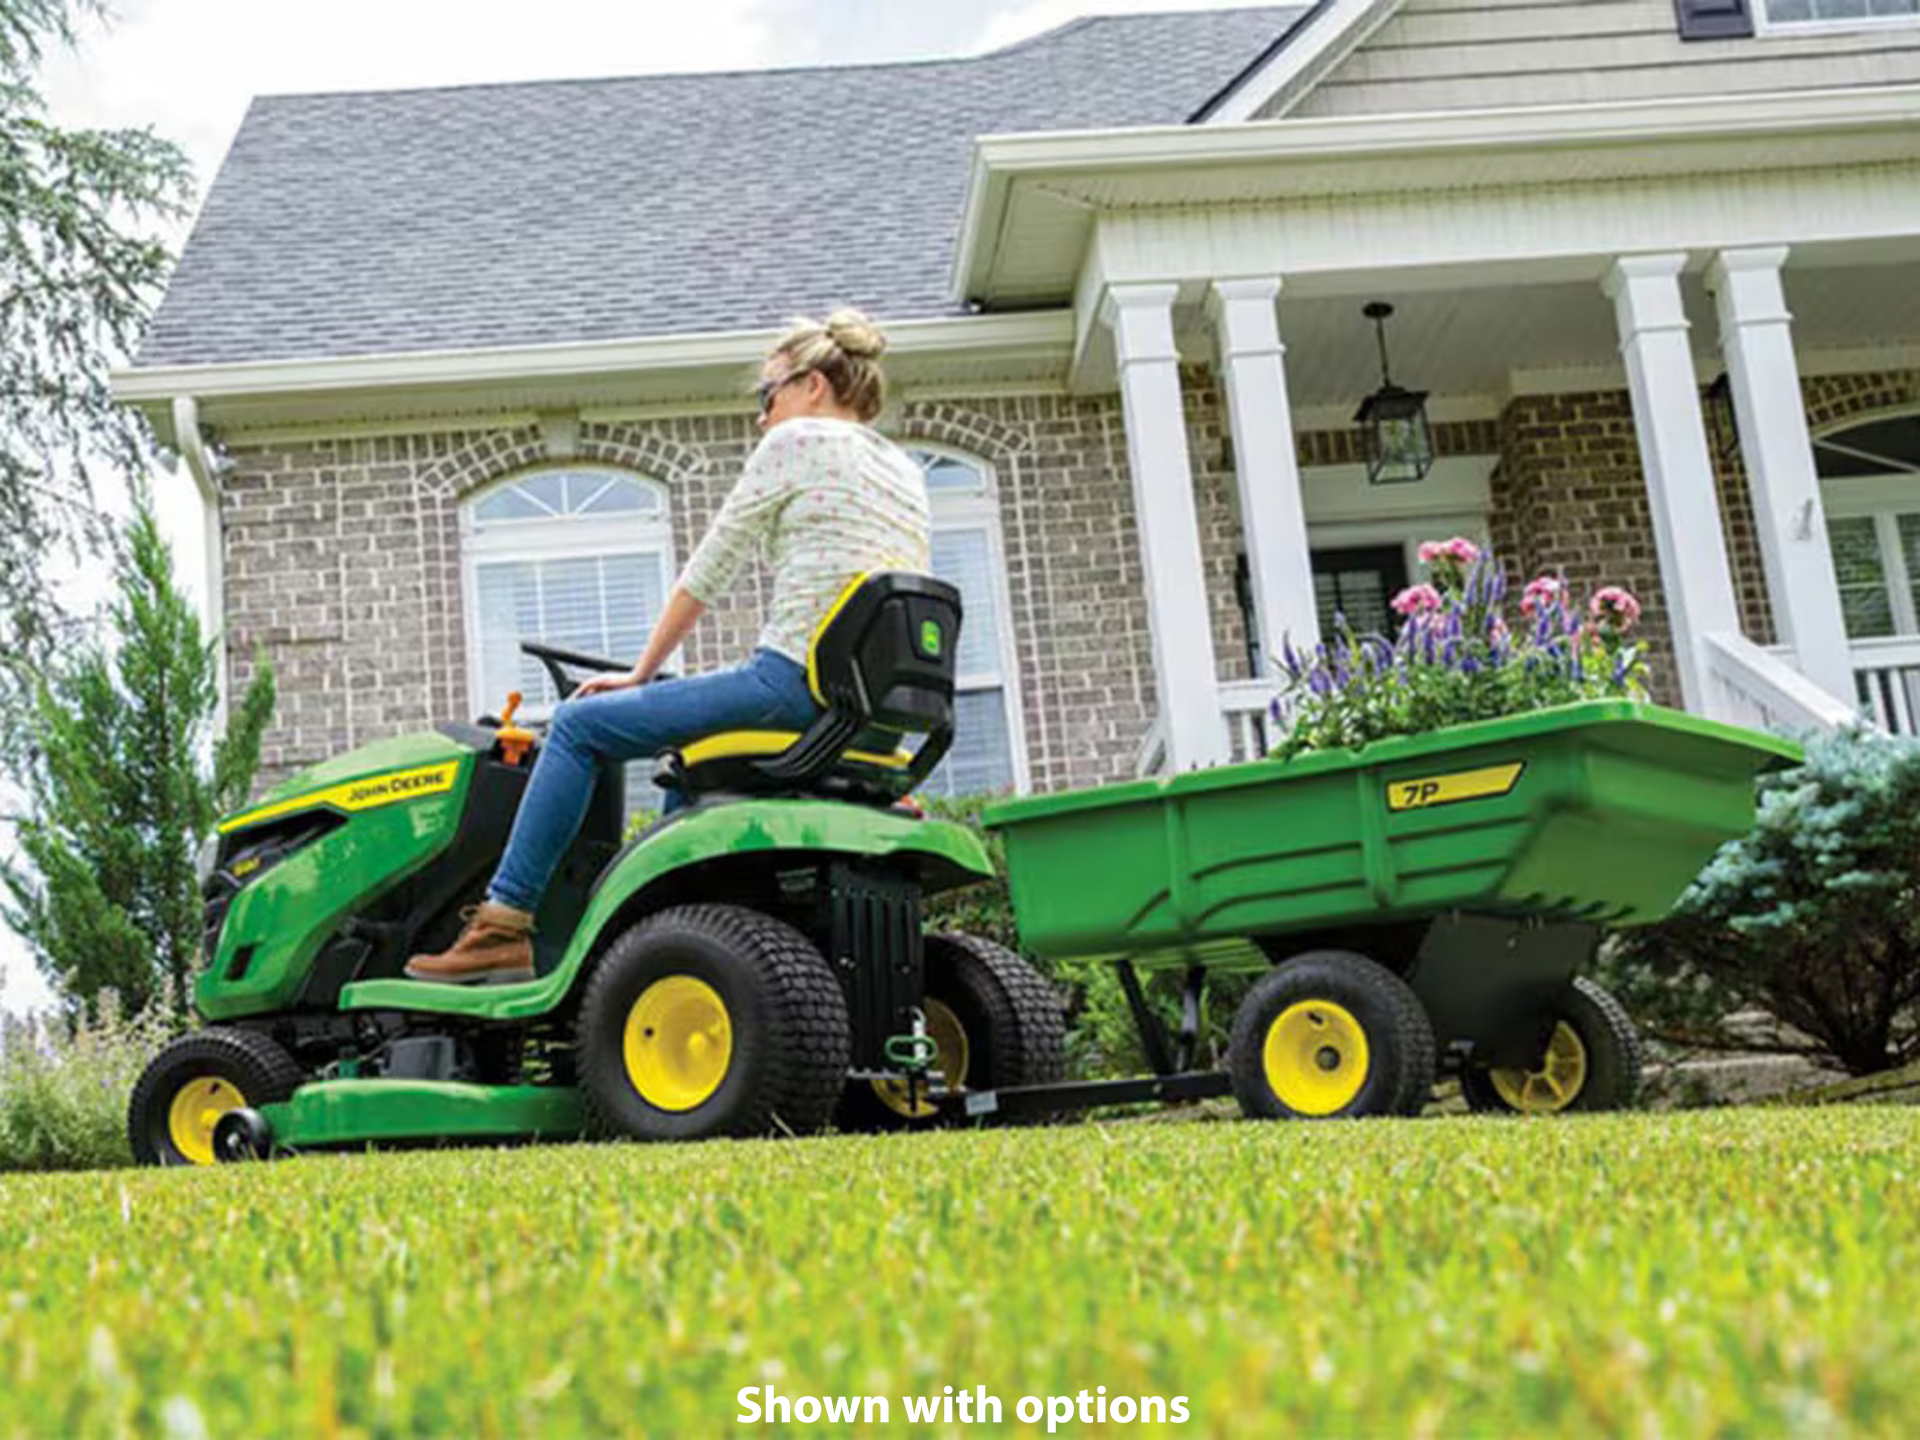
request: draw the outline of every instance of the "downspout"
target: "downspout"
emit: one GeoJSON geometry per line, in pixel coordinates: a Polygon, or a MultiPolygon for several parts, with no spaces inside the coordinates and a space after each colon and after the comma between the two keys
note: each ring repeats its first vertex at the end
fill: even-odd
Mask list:
{"type": "Polygon", "coordinates": [[[217,700],[214,727],[216,736],[224,733],[227,719],[229,686],[224,601],[224,551],[218,485],[222,464],[209,449],[200,427],[197,400],[188,394],[173,398],[173,417],[176,447],[185,460],[202,502],[208,628],[212,637],[216,674],[217,700]]]}

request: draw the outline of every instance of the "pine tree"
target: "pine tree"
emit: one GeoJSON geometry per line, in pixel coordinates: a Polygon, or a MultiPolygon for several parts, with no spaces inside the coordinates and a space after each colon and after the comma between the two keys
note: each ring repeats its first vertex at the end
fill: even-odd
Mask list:
{"type": "MultiPolygon", "coordinates": [[[[157,227],[181,215],[192,188],[189,165],[180,149],[146,130],[67,131],[49,122],[35,79],[45,49],[74,41],[76,20],[107,14],[106,0],[0,0],[0,515],[0,707],[21,706],[36,676],[72,628],[47,580],[49,559],[104,554],[113,533],[93,494],[92,473],[124,474],[141,472],[152,449],[145,427],[111,395],[109,368],[132,354],[157,303],[171,260],[157,227]]],[[[0,727],[0,754],[12,753],[11,730],[0,727]]]]}
{"type": "Polygon", "coordinates": [[[107,615],[108,644],[84,645],[57,661],[35,689],[29,729],[34,754],[24,775],[29,804],[17,827],[19,861],[0,863],[0,915],[27,941],[50,984],[71,1003],[90,1003],[110,985],[129,1008],[142,1008],[166,990],[184,1014],[199,950],[201,918],[195,853],[220,816],[244,804],[274,701],[273,675],[264,660],[220,737],[208,745],[217,703],[216,658],[192,605],[174,583],[171,555],[143,489],[138,490],[135,513],[116,563],[116,597],[107,615]]]}

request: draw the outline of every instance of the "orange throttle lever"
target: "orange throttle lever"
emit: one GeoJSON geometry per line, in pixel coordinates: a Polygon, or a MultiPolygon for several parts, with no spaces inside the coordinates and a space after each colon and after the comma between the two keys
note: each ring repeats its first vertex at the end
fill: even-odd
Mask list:
{"type": "Polygon", "coordinates": [[[537,739],[531,730],[514,725],[513,718],[523,699],[520,691],[510,691],[496,735],[502,758],[508,765],[520,765],[537,739]]]}

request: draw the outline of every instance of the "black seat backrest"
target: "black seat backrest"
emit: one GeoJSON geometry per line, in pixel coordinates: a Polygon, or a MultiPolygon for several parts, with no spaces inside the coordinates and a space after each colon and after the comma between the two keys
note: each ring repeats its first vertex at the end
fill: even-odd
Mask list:
{"type": "Polygon", "coordinates": [[[824,707],[845,713],[863,728],[878,727],[896,732],[929,734],[952,728],[957,653],[962,613],[961,597],[955,586],[931,576],[884,570],[867,575],[848,590],[816,634],[809,652],[809,680],[816,698],[824,707]]]}

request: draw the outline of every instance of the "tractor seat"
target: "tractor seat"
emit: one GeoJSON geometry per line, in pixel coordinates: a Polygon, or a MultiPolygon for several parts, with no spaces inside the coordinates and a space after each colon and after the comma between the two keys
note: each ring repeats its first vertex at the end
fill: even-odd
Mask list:
{"type": "Polygon", "coordinates": [[[811,637],[807,660],[809,685],[822,712],[804,733],[746,730],[716,733],[661,756],[654,783],[679,791],[688,802],[706,794],[811,794],[891,804],[920,784],[948,750],[952,740],[955,660],[962,611],[958,589],[930,576],[884,570],[860,576],[848,585],[811,637]],[[910,734],[922,737],[916,749],[906,749],[901,742],[910,734]]]}

